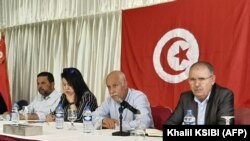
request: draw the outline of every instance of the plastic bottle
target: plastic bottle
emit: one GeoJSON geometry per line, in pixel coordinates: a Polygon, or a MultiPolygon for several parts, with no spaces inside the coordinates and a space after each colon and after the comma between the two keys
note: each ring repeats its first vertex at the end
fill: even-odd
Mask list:
{"type": "Polygon", "coordinates": [[[86,106],[83,112],[83,132],[86,133],[92,133],[93,131],[92,115],[92,113],[89,106],[86,106]]]}
{"type": "Polygon", "coordinates": [[[55,124],[57,129],[63,129],[64,119],[64,111],[62,107],[62,104],[59,104],[56,110],[56,117],[55,121],[56,123],[55,124]]]}
{"type": "Polygon", "coordinates": [[[12,107],[11,116],[11,121],[16,124],[19,124],[19,112],[18,111],[19,107],[17,103],[15,101],[12,107]]]}
{"type": "Polygon", "coordinates": [[[195,125],[196,124],[196,120],[192,112],[193,111],[189,109],[188,111],[187,109],[187,112],[185,116],[184,115],[183,125],[195,125]]]}

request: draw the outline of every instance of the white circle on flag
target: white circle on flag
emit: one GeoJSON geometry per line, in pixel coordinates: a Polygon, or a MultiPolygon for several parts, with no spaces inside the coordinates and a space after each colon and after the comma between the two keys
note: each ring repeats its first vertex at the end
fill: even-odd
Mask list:
{"type": "Polygon", "coordinates": [[[176,29],[171,30],[165,34],[164,35],[158,42],[155,48],[153,56],[153,62],[154,68],[159,77],[165,81],[171,83],[178,83],[183,81],[187,79],[188,77],[188,73],[190,66],[194,63],[198,61],[199,55],[199,49],[197,41],[192,33],[185,29],[180,28],[176,28],[176,29]],[[167,42],[175,38],[180,38],[182,39],[176,41],[172,44],[168,50],[167,55],[167,60],[169,67],[175,71],[182,71],[178,74],[175,74],[175,75],[165,72],[162,66],[160,61],[161,55],[163,48],[167,42]],[[180,47],[182,51],[183,50],[187,50],[186,55],[186,59],[181,60],[181,63],[179,58],[175,56],[179,53],[180,47]]]}
{"type": "Polygon", "coordinates": [[[4,52],[0,51],[0,60],[3,56],[3,53],[4,52]]]}

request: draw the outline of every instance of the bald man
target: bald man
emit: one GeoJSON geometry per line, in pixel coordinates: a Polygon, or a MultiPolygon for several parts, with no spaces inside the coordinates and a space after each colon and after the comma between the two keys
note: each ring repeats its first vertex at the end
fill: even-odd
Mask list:
{"type": "MultiPolygon", "coordinates": [[[[215,83],[215,76],[213,67],[210,63],[203,61],[199,61],[201,62],[194,63],[190,68],[188,81],[191,89],[192,90],[182,93],[177,106],[175,110],[169,118],[165,124],[172,125],[178,125],[182,124],[185,115],[187,110],[190,109],[192,110],[194,115],[196,118],[196,124],[201,125],[225,125],[225,121],[221,116],[234,116],[234,97],[233,92],[229,89],[222,87],[215,83]]],[[[234,124],[233,120],[231,120],[230,124],[234,124]]]]}
{"type": "MultiPolygon", "coordinates": [[[[121,105],[120,103],[125,100],[127,102],[133,107],[141,112],[141,121],[142,125],[146,128],[152,128],[154,127],[151,113],[150,105],[148,100],[145,94],[142,92],[128,87],[127,83],[126,78],[123,72],[119,71],[113,71],[107,75],[106,80],[106,85],[108,89],[110,96],[105,99],[105,100],[102,104],[94,113],[96,113],[100,114],[102,118],[103,118],[102,123],[103,128],[114,129],[116,125],[119,125],[119,115],[120,117],[119,110],[118,110],[121,105]]],[[[138,124],[135,120],[135,114],[131,111],[128,109],[124,109],[123,112],[123,119],[122,123],[123,130],[130,130],[135,129],[138,125],[138,124]]]]}

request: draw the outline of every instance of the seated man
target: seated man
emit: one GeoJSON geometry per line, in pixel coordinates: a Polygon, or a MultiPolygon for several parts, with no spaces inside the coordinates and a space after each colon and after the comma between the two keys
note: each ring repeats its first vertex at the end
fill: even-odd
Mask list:
{"type": "MultiPolygon", "coordinates": [[[[45,120],[47,115],[50,114],[51,111],[54,111],[60,100],[61,94],[61,93],[56,91],[54,87],[54,78],[52,74],[48,72],[42,72],[37,75],[37,88],[39,93],[38,94],[35,98],[28,106],[29,112],[32,113],[28,115],[28,119],[31,120],[45,120]]],[[[20,119],[24,119],[24,116],[22,115],[21,114],[20,119]]]]}
{"type": "MultiPolygon", "coordinates": [[[[106,78],[106,83],[110,96],[107,98],[105,100],[100,107],[98,107],[94,114],[98,114],[103,118],[102,122],[102,126],[103,128],[114,129],[116,125],[119,125],[119,119],[120,115],[118,110],[121,105],[122,100],[127,102],[136,109],[139,110],[141,115],[142,115],[141,120],[143,126],[147,128],[155,126],[153,124],[153,123],[150,106],[149,102],[145,94],[140,91],[129,88],[128,88],[126,79],[124,74],[120,71],[112,71],[106,78]]],[[[123,112],[123,117],[122,126],[124,130],[130,130],[136,128],[138,125],[135,120],[135,116],[133,112],[132,112],[128,109],[124,109],[123,112]]]]}
{"type": "MultiPolygon", "coordinates": [[[[190,68],[188,81],[191,89],[192,90],[182,93],[177,106],[172,114],[168,119],[166,123],[168,125],[178,125],[182,124],[185,115],[188,109],[191,109],[196,119],[196,124],[201,125],[225,125],[225,121],[221,116],[234,116],[234,96],[232,91],[226,88],[224,88],[215,83],[215,78],[213,66],[210,63],[201,61],[193,64],[190,68]]],[[[231,120],[230,124],[233,124],[233,120],[231,120]]]]}

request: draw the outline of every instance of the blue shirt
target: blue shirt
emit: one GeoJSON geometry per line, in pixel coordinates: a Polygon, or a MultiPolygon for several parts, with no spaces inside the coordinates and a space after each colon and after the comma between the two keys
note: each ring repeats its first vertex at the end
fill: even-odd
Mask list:
{"type": "MultiPolygon", "coordinates": [[[[132,89],[128,89],[128,93],[125,99],[129,104],[135,108],[140,111],[141,115],[141,124],[146,128],[152,128],[154,127],[153,122],[150,105],[148,100],[145,94],[140,91],[132,89]]],[[[119,117],[120,115],[118,110],[120,106],[120,104],[113,100],[111,96],[110,96],[106,98],[100,107],[98,107],[94,114],[99,113],[99,115],[103,118],[111,118],[115,119],[119,121],[119,117]]],[[[135,121],[135,115],[128,109],[124,109],[123,114],[122,113],[123,119],[122,124],[123,130],[130,130],[134,129],[138,126],[138,122],[135,121]]]]}
{"type": "Polygon", "coordinates": [[[204,125],[205,123],[205,114],[208,100],[210,96],[210,92],[209,94],[204,101],[200,102],[195,96],[194,100],[197,102],[198,106],[198,110],[197,121],[197,125],[204,125]]]}

